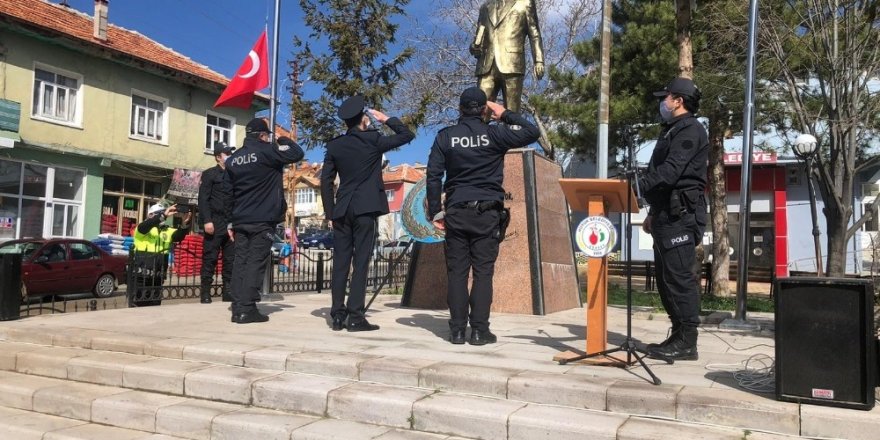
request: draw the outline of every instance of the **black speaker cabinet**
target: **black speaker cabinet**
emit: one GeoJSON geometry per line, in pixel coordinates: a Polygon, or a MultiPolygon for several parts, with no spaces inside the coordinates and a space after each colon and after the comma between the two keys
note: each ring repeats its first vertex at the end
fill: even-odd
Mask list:
{"type": "Polygon", "coordinates": [[[873,288],[870,280],[835,278],[797,278],[778,278],[776,286],[775,309],[776,392],[778,400],[868,410],[874,407],[874,390],[877,378],[877,347],[874,329],[873,311],[874,307],[873,288]]]}

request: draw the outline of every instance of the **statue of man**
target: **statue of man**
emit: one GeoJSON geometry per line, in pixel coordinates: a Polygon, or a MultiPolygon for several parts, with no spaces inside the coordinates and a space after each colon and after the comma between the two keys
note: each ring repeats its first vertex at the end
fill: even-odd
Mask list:
{"type": "Polygon", "coordinates": [[[537,18],[536,7],[537,0],[488,0],[480,7],[476,37],[470,48],[471,54],[478,58],[476,70],[478,85],[486,94],[489,100],[496,101],[499,90],[503,93],[505,106],[515,112],[520,112],[526,63],[524,54],[525,38],[529,37],[534,64],[534,73],[537,79],[543,78],[544,70],[543,45],[537,18]]]}

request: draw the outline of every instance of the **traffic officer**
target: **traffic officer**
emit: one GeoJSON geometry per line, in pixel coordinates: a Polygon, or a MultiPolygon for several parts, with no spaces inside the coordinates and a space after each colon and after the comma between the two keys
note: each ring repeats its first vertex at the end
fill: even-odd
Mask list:
{"type": "Polygon", "coordinates": [[[346,328],[350,332],[378,330],[379,326],[369,323],[365,316],[366,280],[370,256],[375,244],[377,229],[377,217],[389,213],[389,207],[382,177],[383,153],[409,143],[416,135],[398,118],[388,116],[377,110],[366,110],[363,96],[353,96],[342,103],[338,109],[338,115],[346,124],[348,132],[328,142],[321,176],[321,191],[326,219],[332,222],[334,244],[333,269],[331,284],[331,327],[335,332],[346,328]],[[385,124],[396,134],[384,135],[375,129],[369,129],[370,121],[367,111],[380,123],[385,124]],[[350,269],[354,265],[350,280],[347,305],[345,301],[345,291],[350,269]],[[339,179],[338,189],[334,190],[334,184],[338,173],[339,179]]]}
{"type": "Polygon", "coordinates": [[[165,223],[166,219],[171,217],[178,213],[178,208],[176,204],[166,208],[158,203],[151,206],[148,210],[146,219],[137,226],[134,232],[134,251],[131,257],[130,268],[134,273],[135,280],[134,285],[129,285],[127,294],[130,307],[156,305],[160,305],[162,298],[162,287],[168,267],[168,257],[173,243],[181,242],[188,233],[192,212],[187,212],[184,216],[180,228],[174,228],[165,223]]]}
{"type": "Polygon", "coordinates": [[[226,183],[232,195],[232,215],[230,228],[228,232],[235,242],[235,253],[231,287],[232,305],[232,322],[241,324],[266,321],[270,319],[258,311],[256,304],[260,299],[260,290],[271,253],[270,249],[274,238],[273,233],[277,224],[283,220],[287,207],[282,182],[283,170],[286,165],[301,160],[304,156],[303,150],[293,141],[286,137],[279,138],[276,144],[269,142],[270,134],[268,125],[263,118],[255,118],[246,125],[246,135],[242,147],[234,152],[226,161],[226,183]]]}
{"type": "Polygon", "coordinates": [[[706,130],[694,115],[698,110],[701,93],[691,79],[675,78],[662,90],[653,94],[660,98],[660,114],[663,120],[662,131],[653,151],[647,173],[638,181],[650,207],[642,228],[652,235],[654,243],[654,260],[656,265],[658,286],[662,302],[672,324],[672,329],[668,338],[659,344],[648,344],[649,357],[667,360],[694,360],[698,359],[697,344],[699,317],[699,277],[696,264],[696,247],[702,239],[707,220],[705,190],[707,179],[708,137],[706,130]]]}
{"type": "Polygon", "coordinates": [[[231,195],[223,183],[225,172],[225,160],[234,152],[235,148],[227,146],[223,141],[214,143],[213,151],[216,165],[202,172],[200,182],[198,201],[200,219],[204,237],[201,272],[201,288],[200,293],[201,303],[212,303],[211,290],[213,283],[213,279],[219,255],[222,249],[222,301],[231,301],[229,294],[233,267],[234,245],[226,231],[231,215],[229,211],[231,195]]]}
{"type": "Polygon", "coordinates": [[[539,129],[519,114],[493,102],[487,102],[486,94],[478,86],[465,89],[460,98],[460,118],[458,124],[441,130],[436,137],[428,159],[426,192],[429,216],[438,228],[445,231],[445,245],[448,280],[447,300],[450,310],[450,343],[463,345],[469,320],[472,329],[469,341],[471,345],[482,345],[496,342],[496,336],[489,331],[489,319],[493,290],[492,277],[501,239],[501,218],[503,210],[504,190],[502,186],[504,158],[507,149],[526,146],[539,138],[539,129]],[[484,121],[488,110],[492,119],[506,124],[489,125],[484,121]],[[473,268],[473,280],[470,296],[468,292],[468,276],[473,268]],[[441,203],[441,192],[445,192],[445,212],[441,203]]]}

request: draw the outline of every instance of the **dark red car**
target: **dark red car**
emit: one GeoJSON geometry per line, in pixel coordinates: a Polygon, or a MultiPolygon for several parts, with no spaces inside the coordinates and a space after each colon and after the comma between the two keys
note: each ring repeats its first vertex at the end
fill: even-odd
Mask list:
{"type": "Polygon", "coordinates": [[[48,239],[35,238],[6,241],[0,245],[0,254],[13,253],[22,253],[22,296],[44,296],[61,294],[91,292],[98,298],[108,298],[114,291],[119,280],[125,280],[125,269],[128,257],[111,255],[102,250],[87,240],[75,239],[48,239]]]}

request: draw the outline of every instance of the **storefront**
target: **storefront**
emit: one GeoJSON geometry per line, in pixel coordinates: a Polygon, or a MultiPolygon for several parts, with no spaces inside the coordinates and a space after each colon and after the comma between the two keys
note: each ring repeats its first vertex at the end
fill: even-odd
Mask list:
{"type": "Polygon", "coordinates": [[[84,216],[83,211],[85,188],[85,169],[33,163],[8,159],[0,159],[0,240],[27,237],[81,237],[83,233],[84,216]]]}
{"type": "Polygon", "coordinates": [[[104,182],[102,200],[100,232],[129,236],[133,235],[133,231],[139,222],[146,218],[146,213],[150,205],[157,203],[163,196],[163,184],[159,181],[108,174],[104,175],[104,182]]]}

